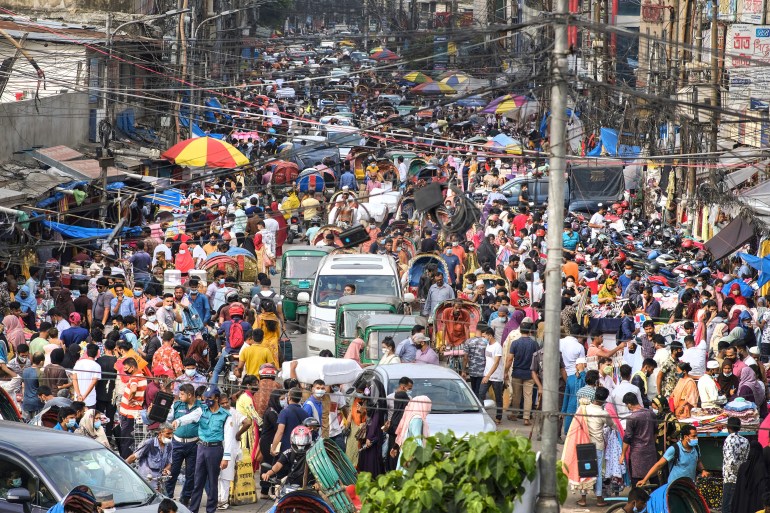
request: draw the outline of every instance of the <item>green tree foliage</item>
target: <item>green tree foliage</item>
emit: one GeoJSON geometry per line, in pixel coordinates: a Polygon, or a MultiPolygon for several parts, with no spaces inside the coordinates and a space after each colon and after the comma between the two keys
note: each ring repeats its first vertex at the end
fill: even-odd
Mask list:
{"type": "MultiPolygon", "coordinates": [[[[536,465],[535,454],[528,439],[513,435],[508,431],[486,433],[466,438],[458,438],[452,432],[425,438],[423,448],[413,439],[407,440],[402,448],[404,471],[392,471],[375,479],[368,473],[363,473],[358,477],[357,490],[363,501],[362,513],[510,513],[516,500],[523,494],[525,480],[535,478],[536,465]]],[[[566,476],[558,470],[560,501],[566,499],[566,476]]]]}

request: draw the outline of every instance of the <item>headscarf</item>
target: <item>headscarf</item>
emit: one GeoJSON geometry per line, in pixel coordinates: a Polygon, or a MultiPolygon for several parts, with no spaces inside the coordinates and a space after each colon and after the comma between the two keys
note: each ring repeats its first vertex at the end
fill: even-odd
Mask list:
{"type": "Polygon", "coordinates": [[[190,358],[196,361],[196,367],[200,370],[208,370],[210,366],[210,361],[207,357],[203,355],[203,350],[208,349],[208,345],[200,335],[196,335],[184,358],[190,358]]]}
{"type": "Polygon", "coordinates": [[[179,248],[179,250],[175,258],[175,265],[176,269],[183,273],[188,273],[190,270],[195,268],[194,260],[190,252],[186,243],[182,243],[179,248]]]}
{"type": "Polygon", "coordinates": [[[766,489],[768,476],[763,455],[763,449],[760,443],[753,440],[749,442],[749,450],[748,459],[739,467],[737,475],[735,492],[732,503],[732,511],[741,512],[752,512],[759,511],[764,509],[763,494],[756,491],[766,489]]]}
{"type": "Polygon", "coordinates": [[[258,251],[264,247],[263,238],[262,234],[259,233],[254,236],[253,243],[254,241],[254,247],[255,251],[258,251]]]}
{"type": "Polygon", "coordinates": [[[32,312],[34,313],[37,307],[37,301],[35,297],[32,293],[30,289],[27,285],[22,285],[24,286],[20,287],[19,294],[16,294],[16,299],[21,305],[21,312],[32,312]],[[21,297],[21,293],[27,293],[27,299],[21,297]]]}
{"type": "Polygon", "coordinates": [[[355,361],[361,365],[360,354],[363,348],[364,341],[360,338],[355,338],[350,344],[347,349],[343,357],[343,358],[356,360],[355,361]]]}
{"type": "Polygon", "coordinates": [[[729,294],[735,301],[735,305],[748,306],[747,300],[741,293],[741,289],[739,283],[733,283],[730,288],[729,294]],[[739,293],[736,295],[733,293],[737,291],[739,293]]]}
{"type": "Polygon", "coordinates": [[[409,426],[413,418],[421,417],[423,423],[423,436],[429,436],[429,427],[427,421],[427,415],[430,413],[432,405],[431,399],[427,396],[422,395],[412,398],[407,405],[396,430],[396,445],[402,447],[409,433],[409,426]]]}
{"type": "Polygon", "coordinates": [[[73,299],[72,299],[70,290],[66,288],[62,288],[57,294],[55,300],[55,308],[61,313],[64,318],[68,318],[69,314],[75,311],[75,307],[73,299]]]}
{"type": "MultiPolygon", "coordinates": [[[[735,389],[736,395],[739,387],[739,376],[737,376],[733,373],[729,376],[725,376],[721,370],[717,377],[717,383],[719,387],[721,394],[725,395],[728,399],[732,397],[732,395],[728,395],[728,393],[731,389],[735,389]]],[[[722,368],[724,365],[723,361],[722,368]]]]}
{"type": "Polygon", "coordinates": [[[276,413],[280,413],[282,409],[280,402],[280,397],[286,393],[282,390],[278,389],[271,391],[268,401],[268,408],[272,408],[276,413]]]}
{"type": "Polygon", "coordinates": [[[403,416],[406,408],[409,402],[409,397],[406,391],[399,391],[395,393],[393,413],[390,422],[390,428],[388,432],[391,436],[395,434],[403,416]]]}
{"type": "Polygon", "coordinates": [[[745,386],[752,390],[754,398],[754,402],[758,407],[765,399],[765,394],[764,387],[758,381],[754,370],[750,367],[742,367],[738,389],[739,390],[745,386]]]}
{"type": "MultiPolygon", "coordinates": [[[[100,426],[97,430],[94,426],[95,418],[97,414],[96,410],[88,408],[79,423],[79,427],[76,429],[75,433],[91,438],[96,440],[109,449],[110,446],[103,427],[100,426]]],[[[97,415],[101,416],[101,412],[97,415]]]]}
{"type": "Polygon", "coordinates": [[[20,344],[26,343],[26,338],[25,338],[23,325],[20,319],[14,315],[6,315],[3,319],[2,323],[5,327],[5,335],[7,340],[12,346],[15,352],[20,344]]]}
{"type": "Polygon", "coordinates": [[[510,333],[518,329],[522,321],[526,315],[524,311],[517,309],[512,313],[510,318],[504,327],[502,335],[501,340],[505,341],[510,333]]]}

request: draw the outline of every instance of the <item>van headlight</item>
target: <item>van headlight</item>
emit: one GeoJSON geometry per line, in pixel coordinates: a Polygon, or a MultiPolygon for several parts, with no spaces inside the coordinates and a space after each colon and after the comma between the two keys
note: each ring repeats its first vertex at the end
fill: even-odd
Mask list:
{"type": "Polygon", "coordinates": [[[321,319],[310,317],[307,323],[307,327],[308,331],[313,333],[330,336],[334,336],[331,326],[331,324],[321,319]]]}

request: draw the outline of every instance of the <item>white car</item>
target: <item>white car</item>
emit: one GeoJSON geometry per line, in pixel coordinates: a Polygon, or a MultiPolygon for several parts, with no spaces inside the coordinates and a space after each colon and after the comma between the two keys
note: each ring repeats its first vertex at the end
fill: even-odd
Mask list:
{"type": "Polygon", "coordinates": [[[388,394],[393,394],[401,377],[410,377],[414,383],[411,397],[427,395],[432,400],[432,409],[427,419],[430,434],[443,433],[450,430],[459,436],[472,435],[496,430],[496,425],[485,409],[495,407],[494,401],[488,400],[483,403],[475,396],[467,383],[453,370],[439,365],[407,363],[405,364],[379,365],[373,368],[366,368],[356,383],[375,381],[379,382],[388,394]]]}

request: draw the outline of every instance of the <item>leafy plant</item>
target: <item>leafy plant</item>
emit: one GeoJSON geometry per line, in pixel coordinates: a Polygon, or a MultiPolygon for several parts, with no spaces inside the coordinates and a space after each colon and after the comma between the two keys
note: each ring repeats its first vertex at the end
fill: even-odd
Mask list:
{"type": "Polygon", "coordinates": [[[568,478],[563,469],[563,465],[561,460],[559,460],[556,465],[557,487],[558,499],[560,504],[564,504],[567,498],[568,494],[568,478]]]}
{"type": "MultiPolygon", "coordinates": [[[[534,478],[536,469],[535,454],[528,439],[516,436],[507,431],[486,433],[466,438],[458,438],[452,433],[440,434],[424,439],[424,446],[420,446],[415,439],[407,440],[402,449],[403,470],[392,471],[375,479],[368,473],[360,473],[356,491],[362,498],[362,513],[460,513],[510,513],[517,498],[523,494],[525,480],[534,478]]],[[[560,496],[566,498],[566,475],[563,495],[560,482],[560,496]]]]}

